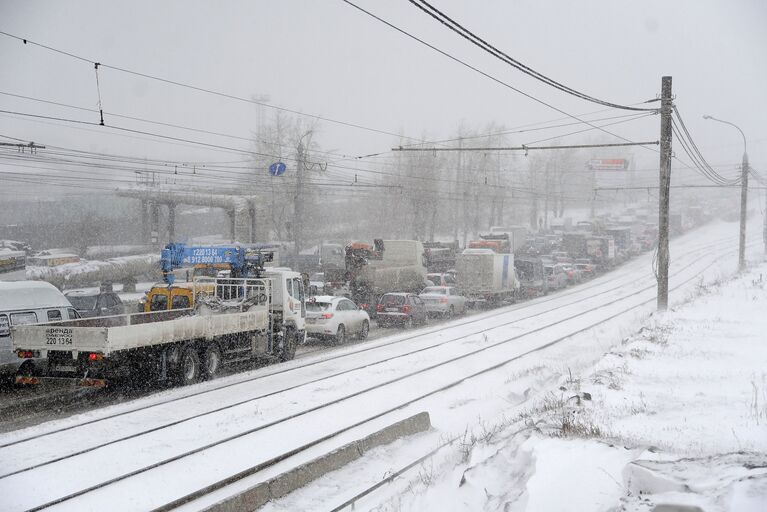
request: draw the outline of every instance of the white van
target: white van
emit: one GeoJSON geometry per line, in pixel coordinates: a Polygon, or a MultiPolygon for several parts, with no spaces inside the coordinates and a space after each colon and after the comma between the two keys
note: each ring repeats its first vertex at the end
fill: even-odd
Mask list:
{"type": "Polygon", "coordinates": [[[0,376],[12,375],[18,372],[22,364],[25,364],[24,372],[31,371],[27,366],[36,364],[36,359],[19,359],[13,350],[11,326],[24,325],[79,318],[78,314],[64,294],[51,284],[43,281],[19,281],[17,282],[0,282],[0,376]]]}

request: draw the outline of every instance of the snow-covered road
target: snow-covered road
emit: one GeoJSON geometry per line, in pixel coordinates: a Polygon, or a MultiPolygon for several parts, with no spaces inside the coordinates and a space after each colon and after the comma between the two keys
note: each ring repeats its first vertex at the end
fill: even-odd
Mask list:
{"type": "MultiPolygon", "coordinates": [[[[163,394],[0,436],[0,490],[6,510],[26,510],[49,506],[61,510],[97,510],[108,502],[111,510],[150,510],[176,502],[239,473],[248,474],[248,483],[268,478],[275,472],[304,461],[419,410],[429,410],[439,430],[439,415],[459,406],[454,395],[464,396],[466,384],[506,364],[615,318],[651,311],[656,290],[649,253],[632,261],[615,272],[565,292],[436,327],[406,333],[269,368],[163,394]],[[277,465],[258,471],[253,470],[300,446],[308,447],[277,465]]],[[[733,224],[714,224],[674,241],[671,285],[679,297],[703,275],[722,263],[728,265],[737,260],[733,224]]],[[[228,487],[187,506],[194,508],[234,490],[228,487]]]]}

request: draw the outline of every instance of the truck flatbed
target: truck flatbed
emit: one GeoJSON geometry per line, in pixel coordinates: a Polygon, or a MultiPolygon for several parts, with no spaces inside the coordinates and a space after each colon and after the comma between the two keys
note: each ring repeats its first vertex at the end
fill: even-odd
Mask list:
{"type": "Polygon", "coordinates": [[[267,306],[252,306],[248,311],[205,315],[195,314],[193,308],[163,312],[141,313],[54,322],[36,325],[14,327],[14,345],[20,349],[38,351],[43,358],[49,350],[72,352],[75,359],[80,352],[93,352],[108,356],[115,352],[157,346],[192,339],[208,339],[241,332],[266,330],[269,325],[269,311],[267,306]]]}

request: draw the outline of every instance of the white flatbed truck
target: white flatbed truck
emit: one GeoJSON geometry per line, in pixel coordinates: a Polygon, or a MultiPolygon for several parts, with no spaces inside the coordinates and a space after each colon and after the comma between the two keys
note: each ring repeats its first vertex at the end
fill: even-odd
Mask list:
{"type": "Polygon", "coordinates": [[[48,380],[71,379],[84,386],[104,386],[109,382],[128,377],[147,379],[157,378],[185,384],[212,377],[226,364],[262,360],[269,362],[285,361],[293,358],[297,344],[303,342],[305,334],[305,306],[301,275],[285,268],[268,271],[263,278],[197,278],[199,291],[215,289],[213,294],[201,292],[195,299],[193,308],[72,320],[13,327],[13,347],[20,358],[41,358],[48,361],[43,375],[21,375],[16,378],[18,384],[35,384],[48,380]]]}

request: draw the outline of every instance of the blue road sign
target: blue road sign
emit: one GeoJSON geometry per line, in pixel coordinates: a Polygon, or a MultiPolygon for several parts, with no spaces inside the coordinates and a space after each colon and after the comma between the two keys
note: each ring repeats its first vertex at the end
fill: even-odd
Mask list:
{"type": "Polygon", "coordinates": [[[269,173],[274,176],[280,176],[284,174],[286,170],[286,166],[284,163],[280,162],[275,162],[269,166],[269,173]]]}

